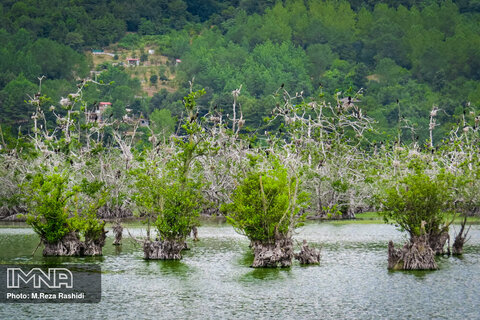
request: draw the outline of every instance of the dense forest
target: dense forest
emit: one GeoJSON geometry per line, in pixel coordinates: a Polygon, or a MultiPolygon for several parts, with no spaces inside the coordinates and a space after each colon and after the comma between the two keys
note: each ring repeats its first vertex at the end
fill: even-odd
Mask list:
{"type": "Polygon", "coordinates": [[[228,110],[232,103],[231,91],[242,86],[242,93],[239,102],[247,123],[243,130],[262,133],[280,128],[278,122],[264,121],[276,106],[272,95],[280,86],[291,92],[301,93],[305,99],[321,97],[334,104],[337,98],[353,97],[376,122],[374,139],[396,139],[398,129],[403,128],[402,140],[428,139],[430,109],[435,105],[439,110],[434,137],[440,141],[458,120],[480,104],[480,4],[476,1],[252,1],[69,1],[2,1],[0,7],[0,37],[3,45],[0,51],[0,119],[3,129],[21,127],[23,134],[31,129],[30,119],[33,109],[27,103],[39,90],[39,77],[44,76],[40,93],[51,99],[51,104],[58,105],[60,99],[75,91],[76,86],[94,68],[93,61],[83,53],[98,48],[134,50],[149,45],[168,57],[175,90],[160,90],[151,98],[142,95],[138,79],[131,79],[121,65],[103,64],[98,79],[109,86],[85,90],[85,100],[91,105],[97,101],[113,101],[113,116],[121,120],[127,106],[136,112],[157,119],[156,123],[172,131],[183,110],[181,98],[187,94],[192,78],[194,91],[205,87],[207,94],[199,100],[200,112],[204,114],[213,108],[228,110]],[[182,59],[176,66],[175,59],[182,59]]]}

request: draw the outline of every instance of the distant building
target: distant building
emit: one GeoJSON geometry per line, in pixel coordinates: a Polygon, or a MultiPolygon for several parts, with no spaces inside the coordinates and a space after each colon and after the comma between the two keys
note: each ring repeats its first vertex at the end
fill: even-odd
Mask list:
{"type": "Polygon", "coordinates": [[[87,112],[87,121],[91,122],[102,123],[105,121],[104,117],[104,113],[106,109],[112,105],[112,103],[110,102],[100,102],[96,108],[95,108],[91,111],[87,112]]]}
{"type": "Polygon", "coordinates": [[[106,52],[103,51],[105,50],[99,49],[92,49],[92,54],[95,55],[107,55],[113,57],[115,56],[115,54],[106,52]]]}
{"type": "Polygon", "coordinates": [[[140,59],[136,58],[128,58],[126,59],[127,61],[127,66],[139,66],[140,64],[140,59]]]}
{"type": "Polygon", "coordinates": [[[155,54],[155,50],[153,49],[149,49],[148,52],[149,55],[151,55],[155,54]]]}
{"type": "Polygon", "coordinates": [[[103,112],[106,108],[111,106],[113,104],[110,102],[100,102],[99,104],[99,108],[102,109],[103,112]]]}

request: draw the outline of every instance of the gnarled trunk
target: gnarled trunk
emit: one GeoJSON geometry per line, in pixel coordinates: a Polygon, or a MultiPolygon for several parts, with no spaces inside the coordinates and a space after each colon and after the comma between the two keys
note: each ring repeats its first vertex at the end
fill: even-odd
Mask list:
{"type": "Polygon", "coordinates": [[[414,236],[400,249],[396,249],[392,241],[389,242],[388,253],[388,268],[395,270],[433,270],[438,269],[435,259],[435,253],[430,246],[426,235],[421,236],[414,236]]]}
{"type": "Polygon", "coordinates": [[[320,250],[314,248],[310,248],[307,243],[304,239],[302,245],[301,250],[299,253],[295,253],[295,259],[299,261],[301,265],[302,264],[318,264],[320,261],[321,255],[320,250]]]}
{"type": "Polygon", "coordinates": [[[0,220],[15,221],[17,220],[21,221],[25,221],[25,217],[24,216],[28,213],[26,208],[22,206],[15,206],[11,207],[5,206],[1,206],[0,209],[0,220]]]}
{"type": "Polygon", "coordinates": [[[72,231],[64,236],[62,239],[55,243],[50,243],[45,240],[47,239],[42,238],[42,241],[45,246],[43,253],[44,256],[75,256],[82,255],[84,248],[85,243],[81,242],[76,232],[72,231]]]}
{"type": "Polygon", "coordinates": [[[254,252],[254,259],[252,267],[256,268],[263,267],[287,267],[291,266],[294,255],[293,248],[293,243],[291,237],[285,237],[274,240],[274,242],[269,242],[253,241],[252,244],[254,252]]]}
{"type": "Polygon", "coordinates": [[[450,236],[449,235],[448,230],[444,229],[442,231],[437,234],[433,234],[429,235],[428,240],[429,245],[436,255],[441,255],[445,253],[444,250],[445,245],[450,236]]]}
{"type": "Polygon", "coordinates": [[[464,220],[461,225],[461,229],[459,233],[455,238],[454,243],[452,247],[452,251],[453,255],[462,255],[463,253],[463,247],[465,243],[467,240],[467,236],[470,229],[470,227],[465,233],[465,227],[467,220],[465,216],[464,220]]]}
{"type": "Polygon", "coordinates": [[[97,212],[97,217],[103,219],[113,219],[126,218],[133,217],[133,214],[131,210],[122,206],[113,206],[105,205],[101,207],[100,207],[98,211],[97,212]]]}
{"type": "Polygon", "coordinates": [[[198,236],[198,230],[196,226],[192,227],[193,242],[194,241],[199,241],[198,236]]]}
{"type": "Polygon", "coordinates": [[[97,256],[102,255],[102,249],[105,244],[106,237],[106,233],[109,232],[103,229],[100,237],[95,239],[91,239],[87,237],[84,244],[84,250],[83,255],[88,256],[97,256]]]}
{"type": "Polygon", "coordinates": [[[114,245],[121,245],[122,238],[123,234],[123,229],[122,225],[118,222],[112,227],[115,238],[113,244],[114,245]]]}
{"type": "Polygon", "coordinates": [[[50,243],[43,239],[41,240],[45,246],[43,253],[44,256],[95,256],[102,255],[102,249],[105,244],[106,234],[109,231],[105,232],[103,229],[100,237],[96,239],[92,239],[88,238],[84,241],[80,241],[79,237],[77,233],[73,231],[64,236],[61,240],[55,243],[50,243]]]}
{"type": "Polygon", "coordinates": [[[178,240],[151,241],[148,240],[143,243],[144,257],[147,260],[178,260],[182,259],[181,252],[185,248],[185,242],[182,240],[178,241],[178,240]]]}

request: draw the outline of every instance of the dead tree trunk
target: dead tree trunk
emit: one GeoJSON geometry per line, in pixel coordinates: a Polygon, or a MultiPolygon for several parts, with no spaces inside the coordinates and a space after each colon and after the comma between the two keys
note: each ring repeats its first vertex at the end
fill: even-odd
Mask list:
{"type": "Polygon", "coordinates": [[[98,211],[97,212],[97,217],[103,219],[113,219],[126,218],[133,217],[133,215],[132,211],[127,208],[125,208],[122,206],[113,206],[105,205],[101,207],[100,207],[98,211]]]}
{"type": "Polygon", "coordinates": [[[470,226],[464,234],[467,217],[465,217],[461,225],[461,228],[459,233],[455,238],[454,243],[452,249],[452,254],[455,255],[462,255],[463,253],[463,247],[466,241],[468,241],[467,237],[470,229],[470,226]]]}
{"type": "Polygon", "coordinates": [[[143,243],[144,259],[149,260],[180,260],[182,257],[181,252],[185,247],[185,242],[182,240],[172,240],[154,241],[150,241],[148,240],[143,243]]]}
{"type": "Polygon", "coordinates": [[[198,236],[198,230],[196,226],[192,227],[193,242],[194,241],[199,241],[198,236]]]}
{"type": "Polygon", "coordinates": [[[123,228],[121,224],[117,221],[115,225],[112,227],[115,238],[113,244],[114,245],[121,245],[122,243],[121,244],[123,233],[123,228]]]}
{"type": "Polygon", "coordinates": [[[295,253],[295,259],[299,261],[301,265],[302,264],[318,264],[320,261],[321,255],[320,250],[314,248],[310,248],[307,243],[304,239],[303,242],[301,250],[299,253],[295,253]]]}
{"type": "Polygon", "coordinates": [[[429,235],[428,240],[429,245],[436,255],[441,255],[445,253],[444,248],[446,243],[450,236],[449,237],[448,229],[443,229],[437,234],[433,234],[429,235]]]}
{"type": "Polygon", "coordinates": [[[267,267],[287,267],[291,266],[294,255],[293,248],[293,243],[291,237],[285,237],[277,239],[273,242],[253,241],[254,259],[252,267],[256,268],[267,267]]]}
{"type": "Polygon", "coordinates": [[[396,249],[392,241],[389,242],[388,253],[388,268],[395,270],[434,270],[438,269],[435,259],[435,253],[429,245],[426,234],[421,236],[414,236],[400,249],[396,249]]]}

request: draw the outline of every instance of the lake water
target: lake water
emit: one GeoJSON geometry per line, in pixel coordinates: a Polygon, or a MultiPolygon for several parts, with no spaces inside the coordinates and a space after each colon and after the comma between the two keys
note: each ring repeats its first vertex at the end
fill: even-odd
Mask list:
{"type": "MultiPolygon", "coordinates": [[[[51,262],[100,264],[102,269],[102,301],[97,304],[0,304],[0,319],[47,319],[58,318],[81,319],[480,319],[480,226],[475,225],[470,232],[471,240],[466,245],[463,257],[438,257],[439,270],[424,272],[391,272],[387,270],[387,245],[390,238],[399,246],[406,237],[389,225],[369,224],[308,223],[294,237],[299,241],[305,239],[322,249],[321,265],[302,267],[296,261],[290,269],[253,269],[249,267],[253,259],[246,238],[236,233],[230,226],[223,224],[202,226],[199,230],[200,241],[196,243],[188,242],[192,250],[186,251],[182,261],[144,261],[142,250],[124,235],[124,244],[119,249],[113,246],[111,233],[101,257],[73,258],[43,258],[40,250],[32,257],[39,238],[29,229],[11,226],[0,228],[0,263],[36,263],[51,262]]],[[[130,233],[140,236],[141,230],[137,227],[130,227],[130,233]]]]}

